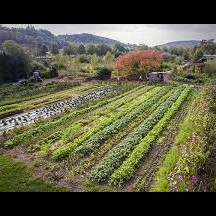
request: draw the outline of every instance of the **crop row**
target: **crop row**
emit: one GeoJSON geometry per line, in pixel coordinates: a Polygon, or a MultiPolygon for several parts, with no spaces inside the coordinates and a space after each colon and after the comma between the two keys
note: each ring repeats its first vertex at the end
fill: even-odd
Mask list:
{"type": "MultiPolygon", "coordinates": [[[[92,115],[91,115],[84,119],[80,120],[77,122],[73,122],[73,124],[64,132],[63,133],[62,139],[61,141],[65,143],[66,143],[71,136],[78,130],[82,127],[90,123],[96,121],[94,120],[101,121],[100,116],[109,115],[120,107],[122,108],[130,106],[128,102],[135,100],[134,97],[136,94],[136,98],[137,97],[152,89],[154,87],[147,86],[145,87],[140,89],[136,88],[136,91],[131,91],[131,94],[123,96],[119,99],[107,105],[101,110],[92,115]]],[[[102,119],[104,120],[104,116],[102,119]]]]}
{"type": "Polygon", "coordinates": [[[178,110],[188,96],[191,90],[191,88],[190,87],[186,87],[178,98],[167,111],[163,117],[148,134],[139,144],[133,151],[131,154],[116,171],[112,174],[110,183],[116,185],[121,185],[123,182],[131,177],[135,171],[137,166],[146,153],[150,147],[151,143],[156,139],[166,126],[167,125],[169,121],[178,110]]]}
{"type": "Polygon", "coordinates": [[[60,126],[65,125],[65,126],[71,123],[71,121],[72,121],[79,116],[94,110],[105,105],[122,97],[128,94],[131,94],[129,93],[135,89],[133,89],[129,91],[109,99],[105,98],[104,100],[100,101],[93,105],[86,108],[80,110],[72,111],[73,112],[69,114],[64,116],[57,120],[49,122],[46,123],[30,130],[25,132],[24,133],[14,137],[14,138],[9,140],[6,142],[5,143],[5,147],[13,147],[20,144],[24,144],[29,142],[41,135],[43,134],[47,134],[50,131],[52,131],[59,128],[60,126]]]}
{"type": "Polygon", "coordinates": [[[86,93],[93,90],[95,90],[99,87],[93,86],[88,86],[84,88],[79,86],[79,87],[76,88],[71,90],[66,90],[62,92],[58,92],[50,95],[44,94],[40,97],[27,98],[21,99],[23,100],[14,101],[14,103],[10,102],[6,105],[0,106],[0,117],[4,118],[9,117],[15,114],[21,113],[25,110],[35,109],[49,104],[55,103],[61,100],[63,100],[69,98],[75,93],[86,93]]]}
{"type": "MultiPolygon", "coordinates": [[[[74,174],[79,173],[81,173],[86,169],[93,166],[93,165],[103,157],[103,155],[109,151],[116,145],[125,137],[136,127],[145,119],[158,107],[168,98],[173,94],[173,90],[171,91],[170,91],[162,97],[155,103],[151,106],[146,109],[142,114],[135,118],[130,122],[129,123],[126,128],[119,133],[115,135],[106,141],[101,148],[96,151],[89,156],[90,157],[83,158],[83,159],[75,168],[74,166],[70,168],[74,174]]],[[[68,164],[69,168],[71,165],[72,164],[68,164]]]]}
{"type": "Polygon", "coordinates": [[[39,119],[48,118],[54,115],[58,114],[62,112],[66,109],[79,106],[80,104],[95,100],[113,92],[117,87],[112,87],[106,86],[104,87],[96,90],[92,92],[86,93],[82,95],[73,97],[69,99],[57,102],[40,108],[39,109],[31,110],[31,112],[24,113],[19,115],[17,115],[11,118],[5,119],[6,126],[3,129],[3,131],[11,130],[15,127],[23,126],[29,124],[33,123],[39,119]]]}
{"type": "Polygon", "coordinates": [[[171,96],[163,103],[146,119],[137,127],[124,139],[115,147],[111,150],[105,158],[92,170],[90,178],[94,181],[100,182],[103,181],[107,180],[108,176],[109,178],[114,171],[114,170],[118,168],[134,149],[136,146],[147,134],[162,117],[167,110],[172,104],[179,96],[184,88],[178,88],[178,89],[174,91],[173,95],[171,96]]]}
{"type": "MultiPolygon", "coordinates": [[[[130,112],[135,108],[150,98],[155,94],[161,90],[161,87],[157,87],[152,91],[148,92],[144,95],[143,99],[130,105],[129,107],[121,111],[115,115],[111,116],[110,118],[106,119],[99,124],[99,125],[94,128],[93,128],[76,139],[76,140],[69,144],[60,148],[53,152],[53,158],[56,159],[61,159],[66,157],[78,147],[78,146],[83,145],[84,141],[90,138],[90,140],[97,134],[99,134],[97,132],[102,130],[113,123],[114,122],[119,119],[123,116],[130,112]]],[[[115,131],[116,130],[113,130],[113,134],[115,131]]],[[[168,89],[164,87],[162,87],[165,89],[168,89]]],[[[105,140],[100,140],[103,141],[105,140]]]]}
{"type": "Polygon", "coordinates": [[[186,117],[182,123],[179,128],[178,134],[175,140],[175,145],[170,150],[166,156],[159,169],[155,176],[151,191],[193,191],[195,184],[192,179],[191,179],[194,175],[196,179],[197,172],[205,161],[208,155],[208,151],[206,151],[206,131],[208,130],[207,123],[213,119],[209,119],[209,97],[208,93],[206,94],[205,90],[203,90],[195,95],[193,102],[189,108],[188,112],[186,117]]]}
{"type": "Polygon", "coordinates": [[[31,151],[40,150],[41,146],[47,147],[57,140],[62,144],[66,142],[72,136],[84,126],[96,120],[100,120],[99,116],[109,113],[126,104],[128,106],[129,106],[128,102],[132,100],[134,100],[134,94],[136,93],[137,96],[144,93],[149,90],[153,88],[151,87],[147,86],[143,88],[136,88],[136,89],[135,93],[134,90],[128,95],[123,96],[119,99],[111,103],[109,103],[107,107],[96,113],[76,122],[72,122],[74,123],[66,129],[64,129],[60,131],[58,131],[44,139],[35,144],[32,144],[29,149],[31,151]]]}
{"type": "Polygon", "coordinates": [[[170,90],[166,86],[163,90],[162,88],[159,93],[148,100],[144,102],[140,105],[129,111],[126,115],[114,122],[108,127],[107,127],[90,137],[90,139],[89,139],[76,149],[75,148],[74,155],[77,156],[82,156],[87,155],[93,152],[99,148],[103,143],[111,137],[118,133],[122,130],[128,126],[129,122],[130,122],[138,116],[142,114],[146,109],[150,107],[157,101],[165,94],[170,90]]]}

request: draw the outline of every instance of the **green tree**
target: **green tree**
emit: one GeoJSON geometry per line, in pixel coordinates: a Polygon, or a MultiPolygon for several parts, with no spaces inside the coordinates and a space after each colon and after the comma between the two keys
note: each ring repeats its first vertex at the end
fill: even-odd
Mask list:
{"type": "Polygon", "coordinates": [[[98,67],[96,70],[96,78],[105,80],[110,79],[111,75],[112,69],[105,67],[98,67]]]}
{"type": "Polygon", "coordinates": [[[57,68],[57,70],[65,69],[66,71],[67,67],[67,64],[69,59],[68,59],[69,57],[58,54],[58,55],[55,56],[54,61],[52,64],[53,65],[57,68]]]}
{"type": "Polygon", "coordinates": [[[93,55],[97,53],[97,50],[95,45],[91,44],[90,44],[86,46],[86,54],[91,55],[93,55]]]}
{"type": "Polygon", "coordinates": [[[194,54],[193,54],[192,58],[193,62],[194,62],[198,61],[202,56],[203,58],[203,51],[199,49],[198,48],[194,54]]]}
{"type": "Polygon", "coordinates": [[[80,54],[85,54],[86,53],[85,46],[82,44],[80,44],[77,49],[77,53],[80,54]]]}
{"type": "Polygon", "coordinates": [[[59,53],[59,48],[57,44],[53,44],[51,49],[51,53],[54,55],[60,54],[59,53]]]}
{"type": "Polygon", "coordinates": [[[99,44],[97,45],[96,46],[96,53],[98,56],[102,56],[106,55],[106,54],[109,50],[111,52],[112,51],[111,47],[108,46],[104,44],[99,44]]]}
{"type": "Polygon", "coordinates": [[[101,63],[101,58],[95,54],[91,57],[90,63],[92,67],[93,68],[99,67],[97,66],[100,65],[101,63]]]}
{"type": "Polygon", "coordinates": [[[118,57],[119,55],[124,54],[127,50],[125,48],[121,43],[117,42],[118,43],[115,43],[112,49],[113,51],[113,55],[114,53],[115,57],[118,57]]]}
{"type": "Polygon", "coordinates": [[[8,40],[2,44],[2,51],[0,55],[0,74],[1,80],[5,81],[6,82],[11,81],[15,81],[21,78],[25,78],[29,77],[31,69],[31,64],[32,60],[28,54],[17,44],[14,41],[8,40]]]}
{"type": "Polygon", "coordinates": [[[114,60],[114,57],[110,51],[109,50],[103,58],[104,64],[108,66],[112,64],[113,64],[114,60]]]}
{"type": "Polygon", "coordinates": [[[183,58],[181,56],[177,56],[174,61],[175,64],[181,65],[183,61],[183,58]]]}
{"type": "Polygon", "coordinates": [[[86,54],[82,54],[75,57],[79,60],[80,63],[89,63],[90,59],[89,61],[89,56],[85,55],[86,54]]]}
{"type": "Polygon", "coordinates": [[[208,74],[209,75],[215,75],[216,73],[216,60],[210,60],[212,61],[207,61],[205,64],[204,68],[204,72],[208,74]]]}
{"type": "Polygon", "coordinates": [[[77,46],[74,44],[70,44],[69,46],[65,46],[63,49],[63,54],[66,55],[77,55],[77,46]]]}
{"type": "Polygon", "coordinates": [[[45,56],[48,51],[48,49],[46,45],[41,45],[43,46],[39,46],[39,51],[38,51],[40,56],[45,56]]]}

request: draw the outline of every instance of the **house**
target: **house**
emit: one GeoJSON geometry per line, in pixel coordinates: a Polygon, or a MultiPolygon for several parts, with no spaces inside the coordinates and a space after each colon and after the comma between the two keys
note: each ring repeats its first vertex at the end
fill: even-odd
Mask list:
{"type": "Polygon", "coordinates": [[[169,75],[169,72],[151,72],[147,74],[146,75],[146,79],[150,81],[157,82],[162,82],[167,80],[169,75]]]}
{"type": "Polygon", "coordinates": [[[203,59],[204,57],[207,61],[216,59],[216,55],[203,55],[203,59]]]}
{"type": "Polygon", "coordinates": [[[204,63],[204,62],[216,59],[216,55],[202,55],[204,56],[195,62],[196,63],[204,63]]]}

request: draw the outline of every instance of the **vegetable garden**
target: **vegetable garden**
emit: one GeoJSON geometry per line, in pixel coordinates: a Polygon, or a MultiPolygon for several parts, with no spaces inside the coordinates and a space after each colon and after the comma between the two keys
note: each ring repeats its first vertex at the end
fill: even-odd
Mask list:
{"type": "MultiPolygon", "coordinates": [[[[93,100],[88,100],[84,97],[86,101],[66,111],[62,111],[57,117],[44,120],[39,124],[35,123],[16,132],[10,131],[3,134],[1,144],[4,153],[21,158],[21,155],[29,155],[27,163],[34,168],[36,175],[41,176],[48,176],[47,178],[55,183],[65,187],[71,191],[196,191],[200,186],[198,173],[207,156],[206,145],[206,134],[202,134],[208,122],[208,115],[209,91],[205,88],[197,88],[187,85],[174,86],[168,85],[133,85],[129,84],[125,86],[112,86],[113,91],[103,95],[93,100]]],[[[84,89],[77,87],[78,91],[72,90],[77,96],[82,95],[86,92],[96,91],[100,87],[89,87],[84,89]]],[[[8,105],[0,109],[1,113],[8,109],[15,109],[16,105],[8,105]]],[[[60,95],[60,98],[66,98],[66,95],[60,95]]],[[[58,97],[53,97],[58,101],[58,97]]]]}

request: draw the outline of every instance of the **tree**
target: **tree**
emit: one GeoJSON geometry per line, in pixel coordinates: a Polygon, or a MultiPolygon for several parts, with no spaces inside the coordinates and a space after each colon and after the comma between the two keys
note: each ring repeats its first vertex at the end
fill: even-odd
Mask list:
{"type": "Polygon", "coordinates": [[[143,76],[148,72],[159,70],[162,59],[160,52],[159,52],[155,50],[139,50],[137,51],[129,52],[129,53],[119,56],[116,61],[114,67],[114,69],[120,73],[120,75],[134,78],[138,78],[141,74],[143,76]]]}
{"type": "Polygon", "coordinates": [[[110,51],[109,50],[103,58],[105,65],[109,65],[108,66],[112,64],[114,61],[114,57],[110,51]]]}
{"type": "Polygon", "coordinates": [[[88,55],[92,55],[96,54],[97,50],[95,45],[91,44],[90,44],[86,46],[86,52],[88,55]]]}
{"type": "Polygon", "coordinates": [[[96,70],[96,78],[105,80],[110,79],[112,70],[110,68],[104,67],[98,67],[96,70]]]}
{"type": "Polygon", "coordinates": [[[54,55],[60,54],[59,53],[59,48],[57,44],[53,44],[51,49],[51,53],[54,55]]]}
{"type": "Polygon", "coordinates": [[[80,44],[77,49],[77,53],[80,54],[85,54],[86,53],[85,46],[82,44],[80,44]]]}
{"type": "Polygon", "coordinates": [[[15,81],[21,78],[26,78],[30,75],[31,67],[31,60],[30,55],[27,55],[23,49],[17,44],[13,41],[7,40],[2,45],[2,51],[0,55],[0,74],[1,80],[5,81],[6,82],[11,81],[15,81]]]}
{"type": "Polygon", "coordinates": [[[102,56],[107,55],[105,54],[109,51],[112,51],[112,49],[108,46],[104,44],[98,44],[96,47],[96,53],[98,56],[102,56]]]}
{"type": "Polygon", "coordinates": [[[203,51],[199,49],[197,49],[195,53],[194,52],[192,59],[193,59],[193,63],[194,62],[198,61],[202,56],[203,58],[203,51]]]}
{"type": "Polygon", "coordinates": [[[85,55],[86,54],[82,54],[80,55],[79,55],[76,57],[79,61],[81,63],[89,63],[90,59],[89,61],[89,56],[85,55]]]}
{"type": "Polygon", "coordinates": [[[76,55],[77,53],[77,46],[74,44],[70,44],[69,46],[65,46],[63,49],[63,54],[66,55],[76,55]]]}
{"type": "Polygon", "coordinates": [[[127,50],[125,48],[121,43],[117,42],[118,43],[115,43],[113,47],[113,51],[115,52],[119,51],[119,52],[123,53],[127,50]]]}
{"type": "Polygon", "coordinates": [[[66,70],[67,68],[67,63],[69,59],[68,59],[69,57],[58,54],[58,55],[55,56],[53,64],[57,70],[61,70],[62,69],[66,70]]]}
{"type": "Polygon", "coordinates": [[[48,51],[48,49],[46,45],[41,45],[43,46],[39,46],[39,55],[41,56],[45,56],[48,51]]]}
{"type": "Polygon", "coordinates": [[[114,44],[113,48],[113,52],[116,58],[117,57],[120,55],[125,53],[126,51],[125,47],[122,45],[120,45],[122,44],[118,42],[114,44]]]}
{"type": "Polygon", "coordinates": [[[91,56],[90,65],[91,63],[92,68],[96,68],[101,62],[101,58],[95,54],[91,56]]]}
{"type": "Polygon", "coordinates": [[[212,61],[207,61],[205,64],[204,68],[204,72],[208,74],[209,75],[215,75],[216,73],[216,60],[210,60],[212,61]]]}

